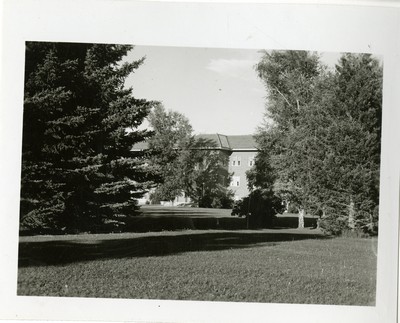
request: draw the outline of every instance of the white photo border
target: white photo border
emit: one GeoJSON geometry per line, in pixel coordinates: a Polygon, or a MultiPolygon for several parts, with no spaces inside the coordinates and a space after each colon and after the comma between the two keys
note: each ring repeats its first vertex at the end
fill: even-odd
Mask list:
{"type": "Polygon", "coordinates": [[[117,0],[7,0],[3,2],[1,79],[2,99],[0,111],[1,175],[0,246],[0,319],[41,320],[182,322],[258,322],[263,321],[290,322],[294,319],[298,322],[395,322],[396,316],[398,280],[399,174],[399,110],[400,46],[399,7],[388,3],[384,6],[356,2],[351,5],[288,3],[224,3],[164,2],[117,0]],[[16,296],[18,258],[18,230],[24,71],[25,41],[46,41],[126,44],[191,47],[290,49],[300,49],[324,52],[369,52],[383,57],[384,67],[382,152],[381,169],[380,222],[378,248],[377,298],[375,307],[280,304],[142,300],[16,296]]]}

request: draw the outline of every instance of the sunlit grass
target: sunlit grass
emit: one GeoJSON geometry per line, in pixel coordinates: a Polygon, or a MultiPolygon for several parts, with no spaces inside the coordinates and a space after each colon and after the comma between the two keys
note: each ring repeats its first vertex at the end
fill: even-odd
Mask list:
{"type": "MultiPolygon", "coordinates": [[[[237,301],[328,304],[375,305],[376,273],[376,249],[377,239],[367,239],[345,238],[274,241],[269,238],[253,240],[249,239],[246,245],[237,246],[229,237],[214,238],[213,242],[224,243],[223,248],[216,249],[206,248],[195,250],[176,249],[164,255],[150,256],[132,256],[128,249],[131,243],[146,234],[119,235],[121,241],[125,239],[126,243],[114,246],[117,257],[98,258],[94,260],[74,261],[57,265],[30,265],[19,268],[18,283],[18,295],[29,295],[120,298],[135,298],[221,301],[237,301]]],[[[97,239],[105,239],[100,236],[82,235],[68,238],[78,244],[95,244],[97,239]]],[[[173,235],[184,235],[195,239],[195,233],[190,231],[174,233],[151,233],[159,239],[173,235]]],[[[252,232],[246,231],[245,239],[252,232]]],[[[255,232],[262,236],[263,230],[255,232]]],[[[116,239],[118,235],[108,235],[116,239]]],[[[130,248],[137,248],[136,244],[130,248]]]]}

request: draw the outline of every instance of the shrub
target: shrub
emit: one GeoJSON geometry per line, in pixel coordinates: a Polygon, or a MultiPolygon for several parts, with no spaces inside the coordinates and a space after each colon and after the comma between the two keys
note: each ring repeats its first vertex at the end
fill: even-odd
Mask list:
{"type": "Polygon", "coordinates": [[[221,208],[228,209],[232,208],[234,203],[233,196],[234,195],[232,191],[226,189],[222,189],[220,190],[215,190],[199,198],[198,205],[199,203],[199,207],[210,208],[221,208]]]}
{"type": "Polygon", "coordinates": [[[349,217],[348,210],[344,209],[340,211],[332,209],[326,215],[321,217],[319,221],[320,227],[325,233],[333,235],[358,236],[356,237],[364,236],[374,236],[378,234],[378,211],[379,207],[377,205],[372,212],[363,210],[356,210],[354,216],[354,226],[352,227],[349,226],[349,217]]]}
{"type": "Polygon", "coordinates": [[[332,235],[341,235],[347,228],[348,230],[348,218],[344,216],[338,216],[334,214],[331,214],[320,218],[319,223],[320,228],[327,234],[332,235]]]}
{"type": "Polygon", "coordinates": [[[264,192],[260,190],[255,190],[246,197],[240,200],[235,202],[231,215],[249,216],[249,223],[250,227],[254,228],[261,227],[272,227],[274,219],[276,214],[283,212],[284,208],[281,199],[276,196],[270,191],[264,192]]]}

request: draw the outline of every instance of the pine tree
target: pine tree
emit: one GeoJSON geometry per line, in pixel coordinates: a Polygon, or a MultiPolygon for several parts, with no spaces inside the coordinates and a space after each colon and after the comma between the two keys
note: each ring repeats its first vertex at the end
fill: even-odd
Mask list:
{"type": "Polygon", "coordinates": [[[141,131],[137,129],[150,110],[152,103],[143,99],[137,99],[132,96],[132,89],[125,88],[125,80],[128,75],[140,66],[143,60],[121,63],[122,59],[133,47],[120,45],[29,42],[26,45],[26,57],[21,195],[21,227],[42,230],[48,229],[69,231],[94,229],[108,221],[134,213],[137,198],[143,194],[151,182],[152,176],[144,164],[144,156],[140,153],[131,151],[133,144],[145,138],[151,134],[145,130],[141,131]]]}
{"type": "Polygon", "coordinates": [[[373,234],[377,234],[378,219],[380,154],[381,140],[382,84],[382,69],[378,60],[367,54],[343,54],[337,65],[332,94],[329,98],[325,115],[327,125],[324,136],[320,138],[320,142],[324,142],[330,153],[330,173],[335,180],[331,182],[330,190],[333,197],[329,203],[331,211],[324,220],[322,224],[329,231],[357,230],[373,234]]]}

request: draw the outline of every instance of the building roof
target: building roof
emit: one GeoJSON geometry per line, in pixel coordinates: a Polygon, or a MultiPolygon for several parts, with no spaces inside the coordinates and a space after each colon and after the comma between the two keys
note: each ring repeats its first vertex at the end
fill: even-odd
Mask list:
{"type": "MultiPolygon", "coordinates": [[[[215,149],[236,150],[257,150],[256,142],[252,135],[229,135],[229,136],[215,133],[217,134],[200,134],[195,136],[196,139],[213,140],[216,145],[215,149]]],[[[140,150],[144,150],[148,148],[148,142],[139,142],[133,146],[132,150],[136,151],[140,150]]]]}
{"type": "Polygon", "coordinates": [[[229,141],[227,136],[219,134],[200,134],[195,136],[196,140],[197,139],[211,140],[215,142],[216,146],[215,148],[224,149],[231,149],[230,144],[229,146],[229,141]]]}
{"type": "Polygon", "coordinates": [[[233,136],[228,136],[229,144],[231,149],[257,149],[256,141],[252,135],[231,135],[233,136]]]}

